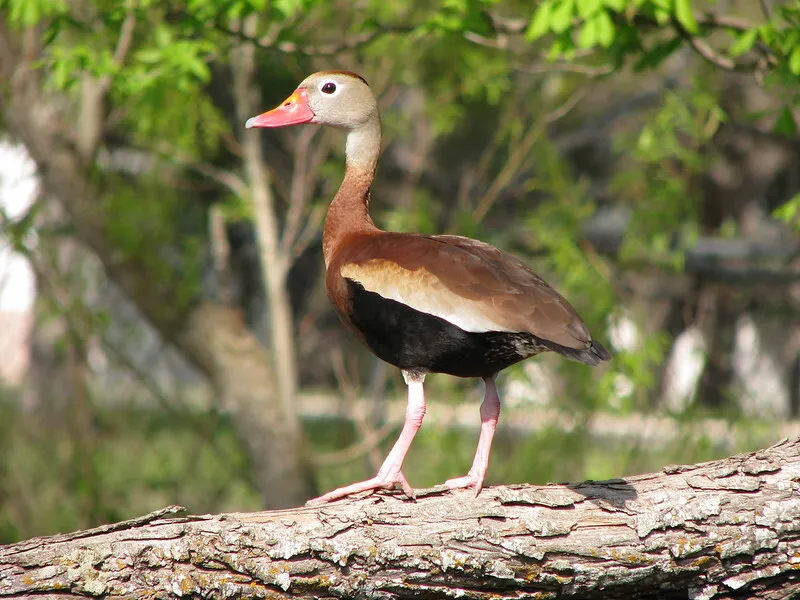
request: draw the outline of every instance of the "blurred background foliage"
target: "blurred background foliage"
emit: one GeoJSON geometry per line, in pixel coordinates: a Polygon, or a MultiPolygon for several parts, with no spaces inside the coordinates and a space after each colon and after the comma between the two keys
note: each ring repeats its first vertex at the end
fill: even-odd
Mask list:
{"type": "MultiPolygon", "coordinates": [[[[510,369],[500,380],[506,401],[488,484],[613,477],[755,449],[800,432],[800,150],[796,124],[800,77],[800,2],[796,0],[444,0],[438,3],[298,0],[0,0],[0,126],[4,158],[0,219],[3,253],[24,257],[35,276],[35,300],[18,311],[0,307],[0,362],[6,365],[0,396],[0,543],[127,518],[177,502],[198,513],[293,506],[313,494],[372,474],[397,433],[406,399],[400,374],[373,358],[341,327],[324,297],[320,233],[325,210],[343,175],[343,135],[311,127],[257,133],[243,130],[243,120],[279,103],[309,71],[345,68],[364,74],[379,98],[384,125],[384,152],[373,196],[373,217],[383,228],[475,236],[519,254],[571,301],[615,359],[597,370],[546,355],[510,369]],[[12,183],[26,177],[34,182],[26,196],[12,183]]],[[[477,435],[479,392],[474,382],[431,376],[429,420],[412,448],[405,471],[413,486],[433,486],[468,469],[477,435]]],[[[6,285],[6,298],[23,293],[6,285]]]]}

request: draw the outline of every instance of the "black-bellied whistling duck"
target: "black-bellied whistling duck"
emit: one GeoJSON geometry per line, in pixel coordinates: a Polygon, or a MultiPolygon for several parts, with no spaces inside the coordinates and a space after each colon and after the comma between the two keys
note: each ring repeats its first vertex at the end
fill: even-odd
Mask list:
{"type": "Polygon", "coordinates": [[[400,368],[408,388],[408,404],[403,431],[374,478],[332,491],[311,502],[327,502],[355,493],[400,485],[408,497],[414,494],[400,468],[426,412],[423,384],[426,373],[445,373],[460,377],[483,378],[486,395],[480,408],[481,426],[477,450],[468,475],[445,482],[451,488],[472,488],[479,494],[486,474],[490,449],[501,407],[495,380],[498,371],[541,352],[550,351],[593,366],[611,357],[604,347],[595,341],[571,305],[519,259],[485,243],[460,236],[385,232],[375,226],[368,212],[370,192],[380,152],[381,124],[376,100],[365,80],[352,72],[324,71],[308,76],[279,107],[247,120],[246,127],[277,127],[307,123],[330,125],[347,130],[345,177],[330,206],[324,226],[323,244],[327,293],[342,321],[381,359],[400,368]]]}

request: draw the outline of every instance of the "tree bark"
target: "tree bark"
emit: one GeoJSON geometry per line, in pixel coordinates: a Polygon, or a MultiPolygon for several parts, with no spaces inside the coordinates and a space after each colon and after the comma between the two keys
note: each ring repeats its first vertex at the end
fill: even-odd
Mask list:
{"type": "Polygon", "coordinates": [[[278,396],[268,354],[243,324],[238,310],[205,300],[198,295],[178,300],[177,290],[181,282],[186,282],[185,270],[165,259],[175,252],[173,248],[159,246],[157,241],[144,243],[133,252],[121,249],[113,233],[115,214],[106,206],[111,196],[86,147],[80,150],[75,143],[60,99],[46,94],[37,71],[28,69],[23,57],[17,54],[18,37],[10,32],[0,14],[0,75],[7,84],[0,92],[0,106],[5,128],[24,145],[35,162],[46,197],[58,199],[65,209],[80,241],[96,253],[110,279],[128,294],[141,312],[167,341],[181,348],[188,360],[206,374],[217,391],[216,399],[222,409],[230,412],[254,468],[254,482],[260,490],[267,508],[294,506],[316,494],[310,464],[306,459],[301,430],[295,415],[286,414],[278,396]],[[274,485],[276,477],[283,485],[274,485]]]}
{"type": "Polygon", "coordinates": [[[224,597],[229,598],[548,598],[644,598],[675,599],[792,598],[800,593],[800,439],[782,442],[766,450],[697,465],[665,467],[662,472],[601,482],[497,487],[484,490],[476,499],[470,491],[424,490],[414,502],[385,493],[323,506],[271,512],[162,518],[181,507],[172,507],[142,518],[77,533],[40,538],[0,548],[0,597],[16,598],[32,593],[59,600],[82,595],[126,598],[224,597]]]}

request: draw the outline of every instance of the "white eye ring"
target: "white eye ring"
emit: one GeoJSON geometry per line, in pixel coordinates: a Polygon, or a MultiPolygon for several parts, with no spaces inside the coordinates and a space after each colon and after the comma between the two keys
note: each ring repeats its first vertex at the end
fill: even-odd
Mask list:
{"type": "Polygon", "coordinates": [[[336,95],[339,91],[339,87],[336,82],[331,80],[327,80],[320,83],[319,87],[319,91],[324,94],[328,96],[332,96],[336,95]]]}

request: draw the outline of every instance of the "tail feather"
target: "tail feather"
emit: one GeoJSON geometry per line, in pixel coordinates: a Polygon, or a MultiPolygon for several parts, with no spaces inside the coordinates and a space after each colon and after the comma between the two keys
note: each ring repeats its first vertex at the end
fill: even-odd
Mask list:
{"type": "Polygon", "coordinates": [[[539,338],[539,340],[544,346],[557,353],[565,357],[588,365],[595,366],[604,361],[610,360],[611,356],[607,349],[598,342],[593,340],[589,348],[581,349],[570,348],[544,339],[539,338]]]}

